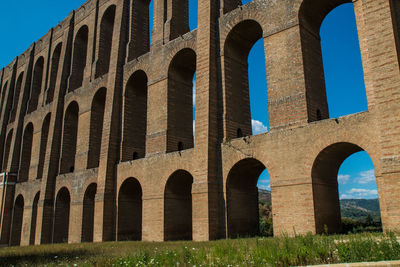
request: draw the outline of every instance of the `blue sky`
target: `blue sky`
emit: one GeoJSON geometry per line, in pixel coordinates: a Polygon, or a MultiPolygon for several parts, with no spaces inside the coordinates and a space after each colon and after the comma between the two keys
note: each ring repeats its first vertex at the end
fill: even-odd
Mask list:
{"type": "MultiPolygon", "coordinates": [[[[351,4],[345,4],[332,11],[325,19],[321,28],[321,41],[323,52],[324,67],[330,116],[332,118],[367,110],[367,105],[364,82],[353,8],[351,4]]],[[[35,41],[39,39],[68,15],[72,10],[77,8],[85,2],[84,0],[43,0],[39,1],[25,0],[18,1],[3,1],[0,5],[0,17],[2,41],[0,45],[0,67],[6,66],[17,56],[23,52],[35,41]]],[[[339,190],[341,198],[377,198],[375,178],[373,174],[373,165],[368,155],[364,151],[353,155],[344,162],[339,171],[339,190]]],[[[254,133],[262,133],[268,131],[267,82],[265,71],[265,60],[262,39],[254,45],[249,57],[249,73],[250,95],[253,129],[254,133]]],[[[197,0],[189,0],[190,10],[190,29],[197,28],[197,0]]],[[[266,171],[260,178],[258,187],[269,188],[269,178],[266,171]]],[[[244,5],[251,0],[243,0],[244,5]]]]}

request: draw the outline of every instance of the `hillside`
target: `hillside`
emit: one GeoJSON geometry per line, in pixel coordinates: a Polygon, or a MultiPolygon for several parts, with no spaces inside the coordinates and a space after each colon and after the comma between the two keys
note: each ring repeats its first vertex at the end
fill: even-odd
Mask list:
{"type": "Polygon", "coordinates": [[[341,213],[343,218],[349,218],[355,220],[364,220],[370,215],[375,222],[380,221],[380,212],[379,203],[378,199],[344,199],[340,201],[341,203],[341,213]]]}
{"type": "MultiPolygon", "coordinates": [[[[370,215],[375,223],[380,221],[380,210],[379,203],[378,199],[342,199],[340,201],[342,218],[349,218],[358,221],[363,221],[370,215]]],[[[271,195],[270,191],[264,190],[259,190],[260,216],[267,220],[271,211],[271,195]]]]}

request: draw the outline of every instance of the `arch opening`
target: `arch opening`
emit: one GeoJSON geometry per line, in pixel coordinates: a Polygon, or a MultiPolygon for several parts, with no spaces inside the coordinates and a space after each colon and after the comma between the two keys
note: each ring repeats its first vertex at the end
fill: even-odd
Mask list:
{"type": "Polygon", "coordinates": [[[307,96],[307,105],[309,121],[315,121],[342,116],[364,111],[368,109],[366,95],[358,36],[353,3],[349,0],[334,0],[326,2],[311,0],[304,0],[301,6],[299,13],[300,31],[303,55],[307,96]]]}
{"type": "Polygon", "coordinates": [[[89,185],[85,193],[83,203],[82,224],[82,234],[81,241],[84,242],[93,242],[94,220],[95,198],[95,197],[97,190],[97,184],[94,183],[89,185]]]}
{"type": "Polygon", "coordinates": [[[191,174],[183,170],[178,170],[170,176],[165,186],[164,199],[164,241],[183,240],[192,240],[192,190],[193,178],[191,174]]]}
{"type": "Polygon", "coordinates": [[[29,103],[27,111],[28,114],[31,113],[37,109],[38,104],[39,96],[41,92],[43,78],[44,66],[44,58],[40,57],[36,62],[33,73],[33,78],[30,92],[30,96],[29,103]]]}
{"type": "Polygon", "coordinates": [[[53,101],[54,93],[56,85],[57,77],[59,69],[59,65],[61,56],[62,43],[61,43],[56,46],[56,47],[53,53],[53,55],[51,61],[50,80],[49,84],[49,88],[47,89],[46,100],[46,104],[48,104],[52,102],[53,101]]]}
{"type": "Polygon", "coordinates": [[[7,170],[9,157],[11,147],[11,143],[13,135],[13,130],[10,130],[10,131],[7,136],[5,146],[4,154],[2,164],[2,172],[5,172],[7,170]]]}
{"type": "Polygon", "coordinates": [[[150,25],[152,24],[152,20],[149,16],[153,13],[150,9],[151,0],[138,0],[132,2],[132,7],[130,21],[130,40],[128,44],[128,62],[150,51],[150,25]]]}
{"type": "Polygon", "coordinates": [[[267,129],[268,117],[266,74],[265,56],[264,49],[263,31],[259,23],[253,20],[245,20],[236,25],[227,36],[224,46],[223,62],[224,66],[224,76],[223,80],[224,86],[224,132],[225,138],[232,139],[243,136],[264,133],[267,129]],[[241,135],[237,134],[241,131],[241,135]]]}
{"type": "Polygon", "coordinates": [[[81,27],[76,35],[74,45],[73,52],[72,69],[71,74],[69,78],[69,87],[68,92],[71,92],[81,87],[83,83],[85,67],[86,67],[87,54],[88,40],[88,27],[85,25],[81,27]]]}
{"type": "Polygon", "coordinates": [[[67,188],[63,187],[58,193],[56,199],[54,218],[53,237],[53,243],[67,243],[69,234],[69,226],[70,204],[70,194],[67,188]]]}
{"type": "Polygon", "coordinates": [[[75,168],[75,160],[77,141],[78,126],[79,114],[79,107],[76,102],[72,102],[68,107],[65,114],[64,121],[62,148],[61,160],[60,169],[60,174],[64,174],[66,173],[73,172],[75,168]]]}
{"type": "Polygon", "coordinates": [[[146,157],[145,156],[147,123],[147,109],[148,87],[148,79],[146,73],[140,70],[134,73],[130,78],[126,86],[124,98],[124,122],[123,131],[122,154],[122,161],[127,161],[146,157]]]}
{"type": "Polygon", "coordinates": [[[22,195],[18,195],[15,201],[13,212],[12,225],[11,235],[10,244],[12,246],[19,246],[21,241],[22,226],[23,222],[24,203],[24,199],[22,195]]]}
{"type": "Polygon", "coordinates": [[[29,245],[33,245],[35,244],[36,230],[37,217],[39,197],[40,197],[40,192],[38,192],[35,196],[32,206],[32,215],[31,220],[30,235],[29,245]]]}
{"type": "MultiPolygon", "coordinates": [[[[364,189],[367,183],[375,182],[375,179],[372,161],[362,148],[355,144],[342,142],[333,144],[321,151],[313,163],[312,172],[313,193],[316,230],[317,234],[326,232],[331,233],[345,232],[350,230],[346,224],[342,224],[342,219],[348,216],[345,209],[347,205],[343,199],[359,199],[365,197],[372,193],[377,197],[376,182],[374,190],[364,189]],[[369,159],[372,169],[368,171],[368,176],[364,176],[365,172],[361,172],[353,181],[350,175],[339,174],[339,170],[344,163],[346,159],[353,155],[359,162],[352,161],[351,169],[365,168],[365,161],[360,161],[360,152],[369,159]],[[340,193],[342,197],[339,197],[339,187],[346,188],[340,193]]],[[[379,206],[379,201],[377,200],[379,206]]]]}
{"type": "Polygon", "coordinates": [[[45,118],[42,125],[41,136],[40,142],[39,159],[37,174],[37,179],[41,179],[43,175],[44,162],[46,153],[47,144],[49,131],[51,114],[49,113],[45,118]]]}
{"type": "Polygon", "coordinates": [[[167,144],[167,152],[174,152],[178,150],[177,144],[182,143],[183,149],[189,149],[194,147],[193,114],[193,83],[196,70],[196,54],[192,49],[186,48],[177,53],[170,64],[168,72],[168,95],[167,144]]]}
{"type": "Polygon", "coordinates": [[[392,16],[393,28],[394,37],[396,42],[396,45],[398,60],[400,66],[400,5],[399,1],[394,0],[390,0],[390,4],[392,16]]]}
{"type": "MultiPolygon", "coordinates": [[[[9,123],[11,123],[15,121],[15,120],[17,109],[19,98],[20,93],[23,81],[24,75],[23,71],[18,77],[17,82],[15,86],[15,90],[10,90],[9,97],[9,101],[11,104],[11,115],[9,118],[9,123]]],[[[26,109],[23,110],[26,111],[26,109]]]]}
{"type": "Polygon", "coordinates": [[[115,5],[111,5],[105,12],[101,21],[100,27],[99,46],[98,58],[96,68],[96,73],[95,77],[97,78],[103,76],[109,72],[111,53],[113,36],[114,28],[115,12],[116,8],[115,5]]]}
{"type": "Polygon", "coordinates": [[[29,177],[29,172],[31,161],[32,148],[33,134],[34,128],[33,130],[33,125],[34,124],[30,123],[25,127],[25,129],[23,137],[22,147],[20,157],[20,163],[18,175],[18,181],[20,182],[24,182],[28,181],[29,177]]]}
{"type": "Polygon", "coordinates": [[[272,217],[271,192],[269,182],[269,174],[264,165],[259,161],[253,158],[249,158],[240,161],[232,167],[228,175],[226,183],[227,220],[227,232],[228,238],[233,238],[255,236],[260,235],[273,236],[272,217]]]}
{"type": "Polygon", "coordinates": [[[105,109],[106,93],[107,89],[103,87],[97,91],[92,101],[91,112],[90,128],[89,143],[88,157],[87,168],[89,169],[94,168],[98,168],[100,160],[101,146],[103,127],[104,113],[105,109]]]}
{"type": "Polygon", "coordinates": [[[8,82],[7,80],[4,84],[3,89],[1,92],[1,101],[0,108],[1,106],[0,111],[0,116],[2,115],[4,100],[5,102],[5,98],[8,86],[8,82]]]}
{"type": "Polygon", "coordinates": [[[121,185],[118,198],[118,232],[117,237],[118,241],[125,241],[129,240],[134,241],[140,241],[142,238],[142,189],[140,184],[138,180],[134,178],[129,178],[121,185]]]}
{"type": "Polygon", "coordinates": [[[190,31],[189,24],[189,0],[167,0],[167,9],[166,11],[167,19],[165,23],[166,25],[165,29],[167,30],[166,35],[169,36],[169,40],[173,40],[182,35],[190,31]]]}

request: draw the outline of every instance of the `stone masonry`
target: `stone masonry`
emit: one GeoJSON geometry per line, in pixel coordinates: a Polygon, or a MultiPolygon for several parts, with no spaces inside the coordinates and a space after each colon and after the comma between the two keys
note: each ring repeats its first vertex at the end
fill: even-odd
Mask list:
{"type": "Polygon", "coordinates": [[[149,0],[88,0],[0,72],[0,181],[0,245],[23,245],[67,242],[72,243],[117,240],[141,240],[148,241],[189,240],[202,241],[258,234],[257,178],[266,167],[271,177],[274,234],[321,233],[326,227],[332,233],[340,229],[340,216],[337,175],[341,163],[354,152],[367,151],[374,164],[384,230],[400,230],[400,39],[400,4],[397,0],[255,0],[243,6],[240,0],[199,0],[197,29],[190,32],[188,21],[188,0],[154,0],[153,31],[149,31],[149,0]],[[319,33],[322,21],[329,12],[343,3],[352,3],[355,10],[369,111],[329,120],[319,33]],[[251,128],[247,59],[250,49],[261,37],[264,42],[268,88],[269,133],[253,136],[251,128]],[[194,73],[196,77],[195,133],[193,129],[192,86],[194,73]]]}

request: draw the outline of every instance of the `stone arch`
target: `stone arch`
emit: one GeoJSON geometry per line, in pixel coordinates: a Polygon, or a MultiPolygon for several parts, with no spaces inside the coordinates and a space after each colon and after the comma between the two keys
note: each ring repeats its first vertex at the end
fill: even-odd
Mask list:
{"type": "Polygon", "coordinates": [[[178,170],[169,177],[165,187],[164,196],[164,241],[179,240],[192,240],[192,192],[193,176],[188,172],[184,170],[178,170]]]}
{"type": "Polygon", "coordinates": [[[76,101],[72,101],[69,105],[65,112],[63,132],[62,147],[61,161],[60,168],[60,174],[74,172],[75,164],[75,160],[77,141],[78,126],[79,116],[79,107],[76,101]]]}
{"type": "Polygon", "coordinates": [[[254,20],[244,20],[234,26],[227,36],[224,46],[223,62],[224,68],[224,100],[225,104],[224,117],[225,138],[233,139],[238,137],[237,134],[239,129],[243,136],[247,136],[252,134],[249,88],[248,67],[248,57],[251,50],[254,45],[259,39],[263,37],[263,30],[260,24],[254,20]]]}
{"type": "Polygon", "coordinates": [[[148,52],[150,48],[150,30],[149,19],[150,15],[149,9],[151,0],[137,0],[132,2],[132,7],[130,19],[130,40],[128,46],[128,62],[148,52]]]}
{"type": "Polygon", "coordinates": [[[30,95],[29,104],[28,108],[27,113],[30,113],[36,110],[38,105],[39,96],[41,92],[43,78],[44,68],[44,58],[40,57],[36,62],[34,67],[30,95]]]}
{"type": "Polygon", "coordinates": [[[62,187],[58,192],[56,199],[54,216],[53,237],[53,243],[67,243],[69,235],[69,226],[70,204],[71,200],[69,191],[66,187],[62,187]]]}
{"type": "Polygon", "coordinates": [[[19,246],[21,241],[22,226],[23,222],[24,202],[24,198],[21,194],[17,196],[14,204],[12,222],[12,226],[10,244],[12,246],[19,246]]]}
{"type": "Polygon", "coordinates": [[[125,180],[121,186],[119,190],[118,201],[118,226],[117,237],[118,241],[131,240],[136,241],[140,241],[142,238],[142,188],[138,180],[132,177],[125,180]]]}
{"type": "Polygon", "coordinates": [[[97,184],[95,183],[91,183],[87,188],[84,195],[83,204],[82,225],[82,234],[81,241],[84,242],[93,242],[94,217],[95,197],[97,190],[97,184]]]}
{"type": "Polygon", "coordinates": [[[43,175],[44,162],[45,158],[47,145],[49,130],[50,125],[51,113],[50,113],[48,114],[47,114],[43,122],[41,132],[40,146],[39,153],[39,158],[37,174],[37,179],[41,179],[43,175]]]}
{"type": "Polygon", "coordinates": [[[41,191],[37,192],[34,198],[32,206],[32,213],[30,231],[30,238],[29,243],[30,245],[34,245],[35,244],[36,226],[37,220],[38,204],[40,196],[40,192],[41,191]]]}
{"type": "Polygon", "coordinates": [[[256,159],[254,158],[246,158],[238,162],[231,168],[227,177],[226,186],[227,223],[227,232],[228,238],[233,238],[251,236],[259,235],[259,221],[258,198],[258,192],[257,183],[261,173],[266,169],[265,165],[256,159]]]}
{"type": "Polygon", "coordinates": [[[127,161],[145,157],[147,117],[147,108],[148,86],[148,79],[146,74],[143,70],[138,70],[132,74],[127,83],[124,96],[124,121],[123,132],[122,155],[122,161],[127,161]],[[136,158],[133,156],[136,155],[136,158]]]}
{"type": "Polygon", "coordinates": [[[183,149],[188,149],[193,148],[193,95],[193,78],[196,71],[196,55],[195,51],[189,48],[184,48],[177,53],[172,60],[169,66],[168,73],[168,98],[167,141],[167,152],[171,152],[178,151],[178,145],[181,141],[183,145],[183,149]]]}
{"type": "Polygon", "coordinates": [[[323,149],[314,160],[311,173],[313,192],[314,208],[316,231],[318,233],[323,233],[327,228],[330,233],[338,232],[341,227],[341,219],[339,197],[337,176],[341,165],[348,157],[357,152],[366,151],[359,146],[353,143],[345,142],[338,142],[330,145],[323,149]]]}
{"type": "Polygon", "coordinates": [[[69,87],[68,91],[71,92],[81,87],[83,83],[85,67],[86,67],[87,56],[88,40],[88,35],[89,31],[87,26],[83,25],[76,34],[75,38],[73,51],[72,68],[71,75],[69,79],[69,87]]]}
{"type": "Polygon", "coordinates": [[[32,147],[33,135],[34,131],[33,124],[29,123],[25,128],[23,136],[21,152],[20,164],[19,168],[18,179],[19,182],[24,182],[28,181],[29,177],[29,172],[31,161],[32,147]]]}
{"type": "Polygon", "coordinates": [[[51,65],[50,76],[49,87],[47,90],[46,100],[46,104],[50,104],[53,100],[57,77],[59,69],[59,65],[61,56],[62,47],[62,43],[59,43],[54,50],[53,55],[51,61],[51,65]]]}
{"type": "Polygon", "coordinates": [[[320,31],[321,24],[327,15],[335,8],[343,4],[353,2],[350,0],[334,0],[330,1],[304,0],[301,5],[299,11],[300,34],[303,54],[305,82],[308,100],[308,113],[309,121],[315,121],[319,119],[325,119],[329,118],[329,113],[326,95],[326,90],[324,73],[321,46],[320,31]]]}
{"type": "Polygon", "coordinates": [[[108,73],[110,65],[111,52],[113,36],[116,5],[112,5],[105,11],[101,20],[100,27],[98,58],[96,68],[96,72],[95,77],[97,78],[102,76],[108,73]]]}
{"type": "Polygon", "coordinates": [[[99,89],[96,93],[93,98],[91,109],[90,128],[89,143],[88,158],[87,167],[88,169],[95,168],[99,166],[100,158],[101,146],[103,127],[105,105],[107,90],[105,87],[99,89]]]}
{"type": "Polygon", "coordinates": [[[8,134],[6,140],[5,147],[2,164],[2,172],[5,172],[7,170],[9,157],[11,146],[12,139],[13,135],[13,129],[11,129],[8,134]]]}

